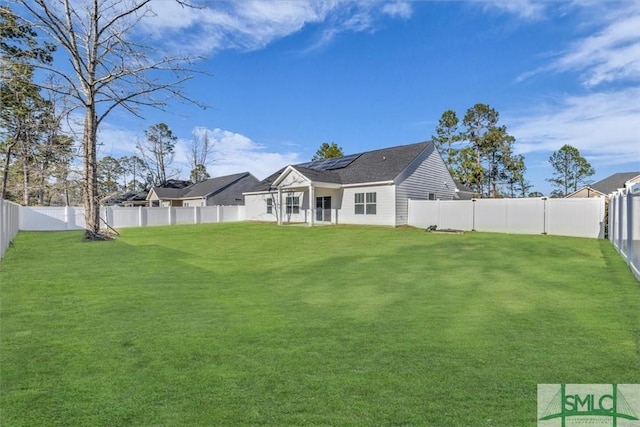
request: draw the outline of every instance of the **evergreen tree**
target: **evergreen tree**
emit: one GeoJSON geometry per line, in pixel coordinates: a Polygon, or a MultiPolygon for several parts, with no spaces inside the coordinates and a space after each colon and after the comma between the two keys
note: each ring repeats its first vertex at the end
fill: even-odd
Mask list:
{"type": "Polygon", "coordinates": [[[595,174],[595,170],[584,157],[582,157],[578,149],[570,145],[566,144],[550,156],[549,161],[553,169],[553,174],[552,178],[547,179],[556,189],[552,195],[559,197],[563,197],[570,193],[577,190],[579,186],[589,184],[588,178],[595,174]]]}
{"type": "Polygon", "coordinates": [[[312,161],[322,160],[326,159],[333,158],[343,157],[344,155],[342,148],[338,146],[334,141],[330,144],[325,142],[321,144],[320,148],[318,149],[312,159],[312,161]]]}

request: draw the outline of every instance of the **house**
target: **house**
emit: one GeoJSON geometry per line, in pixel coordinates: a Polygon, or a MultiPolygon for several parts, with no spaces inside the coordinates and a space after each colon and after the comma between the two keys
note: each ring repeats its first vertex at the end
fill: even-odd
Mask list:
{"type": "Polygon", "coordinates": [[[127,192],[118,194],[114,194],[102,200],[101,204],[105,206],[120,206],[127,207],[148,206],[148,203],[146,199],[148,193],[145,189],[145,191],[135,192],[127,192]]]}
{"type": "Polygon", "coordinates": [[[477,194],[474,190],[467,186],[456,180],[455,179],[456,191],[456,196],[455,198],[459,200],[471,200],[475,198],[477,194]]]}
{"type": "Polygon", "coordinates": [[[174,207],[179,206],[189,207],[200,206],[244,205],[243,193],[258,184],[260,181],[248,172],[234,174],[213,178],[197,183],[184,186],[179,185],[172,181],[169,186],[157,187],[152,187],[147,196],[147,200],[150,206],[174,207]]]}
{"type": "Polygon", "coordinates": [[[620,173],[616,173],[602,180],[590,185],[585,186],[572,193],[567,195],[566,198],[581,198],[604,197],[608,199],[608,195],[621,188],[625,188],[640,182],[640,172],[624,172],[620,173]]]}
{"type": "Polygon", "coordinates": [[[340,157],[288,166],[276,172],[245,193],[245,219],[283,223],[330,223],[398,226],[407,224],[408,214],[408,199],[434,200],[438,199],[449,200],[454,199],[456,186],[433,142],[422,142],[414,144],[376,150],[340,157]]]}
{"type": "Polygon", "coordinates": [[[133,207],[148,206],[148,203],[146,199],[148,195],[148,190],[144,190],[133,194],[129,193],[128,192],[121,206],[128,207],[133,207]]]}

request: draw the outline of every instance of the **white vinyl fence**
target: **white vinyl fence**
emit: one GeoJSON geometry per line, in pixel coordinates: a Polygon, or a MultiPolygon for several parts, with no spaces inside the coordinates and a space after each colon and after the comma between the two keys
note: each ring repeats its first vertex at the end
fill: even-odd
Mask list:
{"type": "Polygon", "coordinates": [[[579,237],[604,238],[605,198],[557,199],[544,198],[503,199],[478,199],[466,201],[439,201],[409,200],[409,209],[408,224],[422,229],[434,225],[439,229],[451,229],[522,234],[544,234],[579,237]]]}
{"type": "MultiPolygon", "coordinates": [[[[105,228],[106,224],[114,229],[132,227],[138,227],[168,225],[209,223],[239,221],[244,220],[244,206],[206,206],[204,207],[134,207],[130,208],[118,207],[105,207],[100,209],[101,227],[105,228]]],[[[84,229],[85,220],[84,208],[76,207],[20,207],[20,219],[19,224],[20,230],[31,231],[51,231],[84,229]]]]}
{"type": "Polygon", "coordinates": [[[638,280],[640,280],[640,182],[629,188],[618,191],[610,196],[609,201],[609,239],[613,245],[627,263],[638,280]]]}
{"type": "Polygon", "coordinates": [[[84,208],[74,207],[20,207],[20,230],[33,231],[53,231],[76,230],[84,229],[85,221],[84,208]]]}
{"type": "Polygon", "coordinates": [[[19,219],[20,205],[14,203],[6,200],[0,199],[0,259],[2,258],[6,250],[19,230],[19,219]]]}

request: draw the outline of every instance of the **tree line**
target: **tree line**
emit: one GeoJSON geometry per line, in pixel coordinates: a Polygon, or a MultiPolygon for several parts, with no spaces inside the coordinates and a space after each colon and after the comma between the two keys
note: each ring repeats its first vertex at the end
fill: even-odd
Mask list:
{"type": "MultiPolygon", "coordinates": [[[[461,121],[454,110],[446,110],[440,118],[432,139],[442,156],[454,180],[472,189],[477,197],[535,197],[542,196],[541,192],[531,191],[533,187],[525,175],[527,169],[523,155],[514,153],[515,137],[509,134],[505,125],[499,125],[499,112],[486,104],[479,103],[468,109],[461,121]]],[[[589,183],[588,178],[596,172],[585,158],[581,156],[578,149],[569,145],[565,145],[550,156],[549,163],[553,170],[553,176],[547,179],[556,189],[551,193],[551,197],[563,197],[582,186],[589,183]]]]}
{"type": "Polygon", "coordinates": [[[532,186],[525,178],[526,167],[523,156],[514,153],[515,138],[508,133],[506,126],[499,124],[499,113],[489,105],[478,103],[467,110],[461,122],[454,110],[448,110],[443,113],[432,137],[453,177],[458,182],[471,188],[478,197],[526,197],[532,186]]]}

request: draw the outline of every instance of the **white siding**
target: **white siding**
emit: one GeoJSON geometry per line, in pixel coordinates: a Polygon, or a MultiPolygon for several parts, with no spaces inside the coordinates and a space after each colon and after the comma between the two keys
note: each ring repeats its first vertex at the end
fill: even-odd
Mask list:
{"type": "Polygon", "coordinates": [[[427,200],[429,193],[435,194],[435,198],[441,200],[453,200],[455,192],[455,184],[448,171],[446,166],[438,152],[431,144],[396,180],[397,185],[396,196],[396,220],[395,225],[404,225],[408,223],[408,199],[423,200],[427,200]]]}
{"type": "Polygon", "coordinates": [[[389,226],[395,226],[395,185],[386,185],[344,188],[341,207],[338,212],[338,222],[342,224],[384,225],[389,226]],[[375,192],[376,196],[377,211],[375,215],[359,214],[355,215],[355,193],[367,193],[375,192]]]}
{"type": "Polygon", "coordinates": [[[277,222],[277,194],[256,194],[254,195],[245,195],[245,219],[252,221],[270,221],[277,222]],[[272,199],[273,206],[271,215],[267,213],[267,199],[272,199]]]}
{"type": "Polygon", "coordinates": [[[279,186],[283,188],[293,187],[297,187],[309,185],[309,180],[298,172],[292,169],[283,179],[279,186]]]}
{"type": "MultiPolygon", "coordinates": [[[[270,194],[245,195],[245,219],[253,221],[270,221],[277,222],[277,216],[280,211],[278,205],[278,193],[270,194]],[[267,199],[272,199],[272,214],[267,213],[267,199]]],[[[283,191],[281,196],[282,198],[283,223],[291,223],[306,222],[309,206],[309,197],[307,191],[283,191]],[[286,200],[288,196],[299,197],[299,214],[286,214],[286,200]]]]}

